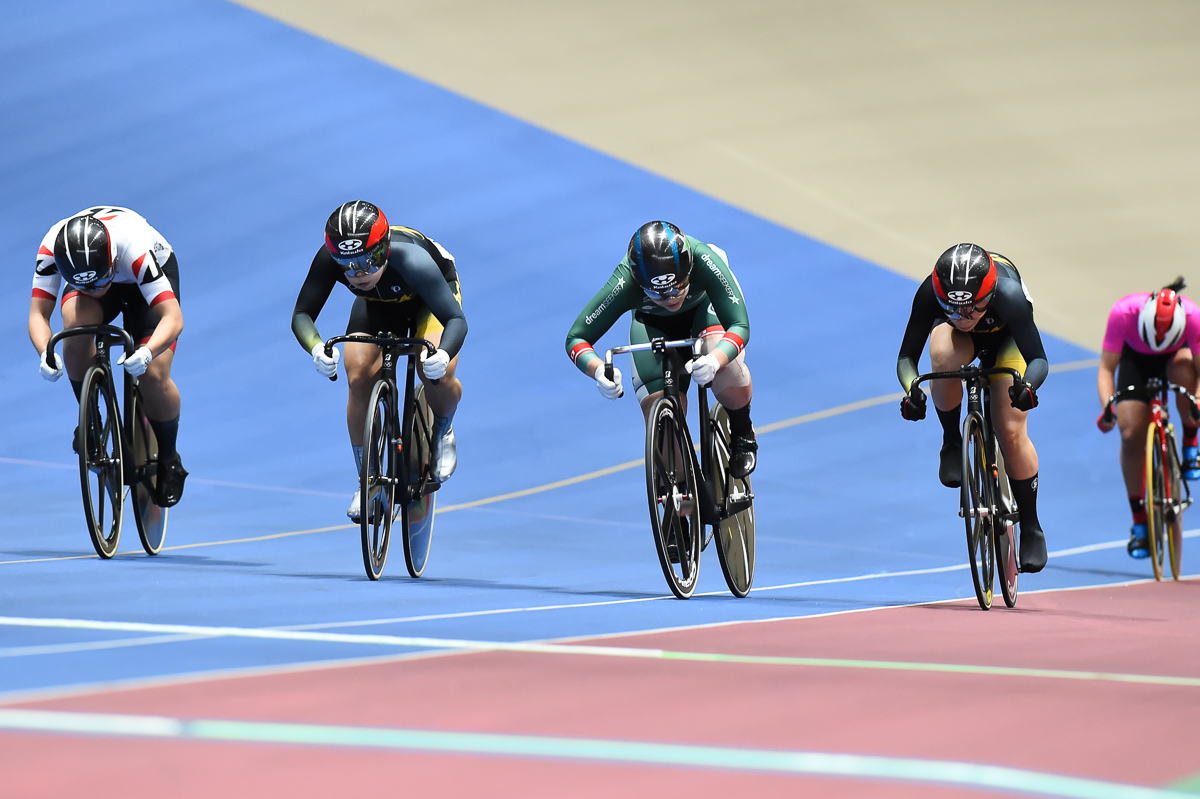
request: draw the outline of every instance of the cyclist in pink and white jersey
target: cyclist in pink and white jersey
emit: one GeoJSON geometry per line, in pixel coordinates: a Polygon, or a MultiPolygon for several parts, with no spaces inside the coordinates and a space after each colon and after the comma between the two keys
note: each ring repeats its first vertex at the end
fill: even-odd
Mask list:
{"type": "Polygon", "coordinates": [[[126,208],[98,205],[55,223],[42,239],[37,256],[29,316],[29,336],[40,357],[40,375],[53,383],[62,376],[64,367],[78,400],[87,368],[95,354],[94,338],[81,336],[63,340],[62,359],[49,364],[46,351],[53,332],[49,324],[61,290],[61,318],[65,328],[111,322],[122,314],[124,326],[138,346],[134,352],[124,354],[119,362],[129,374],[139,377],[146,412],[159,445],[160,465],[157,504],[166,508],[179,502],[187,474],[175,449],[181,404],[179,390],[170,375],[177,338],[184,327],[179,298],[179,272],[171,244],[141,216],[126,208]]]}
{"type": "MultiPolygon", "coordinates": [[[[1150,422],[1149,399],[1145,391],[1146,381],[1152,377],[1168,380],[1195,393],[1200,386],[1194,354],[1200,349],[1200,307],[1178,293],[1185,285],[1182,277],[1157,292],[1127,295],[1116,302],[1109,314],[1098,376],[1098,395],[1104,408],[1117,391],[1115,420],[1106,420],[1102,412],[1096,423],[1105,434],[1118,425],[1122,437],[1120,460],[1133,517],[1133,525],[1127,550],[1134,559],[1149,556],[1147,518],[1143,498],[1146,429],[1150,422]]],[[[1184,476],[1189,480],[1200,479],[1198,431],[1191,418],[1187,399],[1179,397],[1178,407],[1183,433],[1182,439],[1184,476]]]]}

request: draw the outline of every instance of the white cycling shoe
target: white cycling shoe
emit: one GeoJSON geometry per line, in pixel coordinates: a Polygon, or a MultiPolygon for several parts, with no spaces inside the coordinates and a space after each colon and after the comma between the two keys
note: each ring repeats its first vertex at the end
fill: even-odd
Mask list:
{"type": "MultiPolygon", "coordinates": [[[[360,523],[360,510],[361,490],[356,490],[347,511],[347,515],[350,520],[355,523],[360,523]]],[[[397,502],[392,509],[393,522],[398,515],[400,506],[397,502]]],[[[373,507],[379,503],[372,503],[373,507]]]]}
{"type": "Polygon", "coordinates": [[[434,446],[434,470],[433,477],[439,483],[444,482],[453,474],[457,466],[456,447],[456,440],[452,424],[448,424],[445,430],[436,440],[434,446]]]}

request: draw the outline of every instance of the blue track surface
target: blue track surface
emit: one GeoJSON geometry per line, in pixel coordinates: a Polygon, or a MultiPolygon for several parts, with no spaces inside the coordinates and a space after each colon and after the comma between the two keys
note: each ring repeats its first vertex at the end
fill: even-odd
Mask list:
{"type": "MultiPolygon", "coordinates": [[[[379,585],[365,580],[355,529],[98,560],[90,555],[70,438],[77,408],[66,381],[40,381],[24,327],[36,245],[51,223],[90,204],[122,204],[143,213],[174,245],[180,262],[185,328],[174,372],[184,398],[180,450],[192,474],[183,504],[171,512],[168,547],[339,526],[355,479],[343,420],[346,385],[319,378],[288,330],[292,304],[330,211],[347,198],[372,199],[396,222],[427,231],[458,258],[470,331],[459,368],[466,392],[457,420],[460,468],[439,499],[443,507],[533,487],[640,458],[644,439],[636,402],[605,403],[565,357],[562,340],[578,309],[606,279],[633,229],[661,216],[726,249],[751,306],[755,421],[761,425],[897,391],[893,364],[915,283],[864,261],[233,5],[213,1],[53,3],[9,7],[0,37],[0,170],[6,194],[0,228],[10,262],[0,277],[0,324],[10,355],[0,365],[0,502],[0,611],[3,615],[257,627],[414,618],[349,631],[499,640],[543,639],[818,613],[973,595],[966,571],[767,589],[776,586],[958,565],[966,559],[955,495],[936,484],[937,423],[905,424],[889,403],[765,434],[756,479],[759,546],[755,594],[741,602],[727,596],[713,553],[707,553],[699,588],[719,595],[668,601],[647,526],[643,472],[637,468],[532,496],[439,515],[427,576],[410,581],[397,548],[379,585]],[[575,606],[495,615],[486,610],[575,606]]],[[[191,672],[385,654],[349,644],[211,639],[150,643],[145,634],[0,626],[0,692],[191,672]],[[133,639],[145,645],[87,649],[76,645],[133,639]]],[[[1042,516],[1052,551],[1119,539],[1127,524],[1113,437],[1102,438],[1093,426],[1094,370],[1053,374],[1029,426],[1041,454],[1042,516]]],[[[1022,580],[1024,590],[1144,578],[1150,571],[1113,548],[1053,559],[1046,573],[1022,580]]],[[[350,295],[339,292],[318,320],[325,336],[342,332],[350,295]]],[[[1051,363],[1091,358],[1094,354],[1046,336],[1051,363]]],[[[138,546],[130,517],[121,550],[138,546]]],[[[601,343],[624,343],[622,326],[601,343]]]]}

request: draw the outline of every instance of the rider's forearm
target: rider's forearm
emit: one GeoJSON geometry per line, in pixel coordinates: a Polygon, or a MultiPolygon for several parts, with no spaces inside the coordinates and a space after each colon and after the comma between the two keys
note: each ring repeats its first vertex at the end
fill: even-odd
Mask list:
{"type": "Polygon", "coordinates": [[[1023,375],[1023,380],[1036,390],[1043,384],[1049,373],[1049,368],[1048,361],[1044,358],[1036,358],[1029,362],[1023,375]]]}
{"type": "Polygon", "coordinates": [[[1109,399],[1115,392],[1115,376],[1117,365],[1119,361],[1119,353],[1113,353],[1106,351],[1101,352],[1101,361],[1097,377],[1097,388],[1100,402],[1102,406],[1106,406],[1109,399]]]}
{"type": "Polygon", "coordinates": [[[897,362],[897,377],[902,387],[906,393],[911,391],[912,384],[920,374],[911,358],[904,355],[900,355],[897,362]]]}
{"type": "Polygon", "coordinates": [[[53,334],[49,322],[56,301],[39,298],[34,298],[31,302],[29,317],[29,335],[32,343],[39,355],[44,352],[53,334]]]}
{"type": "Polygon", "coordinates": [[[296,311],[292,316],[291,329],[297,340],[307,353],[311,353],[312,349],[323,340],[311,316],[303,311],[296,311]]]}
{"type": "Polygon", "coordinates": [[[151,336],[145,345],[155,358],[165,352],[178,337],[182,331],[184,325],[182,312],[178,302],[174,300],[169,300],[160,304],[162,315],[151,336]]]}
{"type": "Polygon", "coordinates": [[[592,343],[585,339],[569,335],[566,342],[566,350],[573,363],[583,372],[593,378],[598,367],[592,364],[602,365],[602,360],[595,351],[592,343]]]}

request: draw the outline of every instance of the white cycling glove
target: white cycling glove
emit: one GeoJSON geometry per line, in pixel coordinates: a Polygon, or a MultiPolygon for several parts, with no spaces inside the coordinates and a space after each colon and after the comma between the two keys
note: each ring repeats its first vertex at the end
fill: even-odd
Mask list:
{"type": "Polygon", "coordinates": [[[623,395],[622,378],[620,370],[614,366],[613,371],[613,380],[606,379],[604,366],[597,370],[595,377],[598,389],[603,396],[608,399],[613,400],[619,399],[623,395]]]}
{"type": "Polygon", "coordinates": [[[685,368],[700,385],[707,386],[712,382],[720,368],[719,362],[712,353],[700,356],[685,364],[685,368]]]}
{"type": "Polygon", "coordinates": [[[131,354],[123,355],[121,359],[118,361],[118,365],[122,365],[129,374],[135,377],[143,375],[154,356],[147,347],[143,346],[137,349],[131,354]]]}
{"type": "Polygon", "coordinates": [[[332,350],[332,358],[325,355],[323,342],[318,342],[311,350],[316,370],[324,377],[331,378],[336,376],[338,364],[340,360],[340,352],[335,346],[332,350]]]}
{"type": "Polygon", "coordinates": [[[444,350],[438,349],[433,356],[428,356],[427,351],[422,351],[421,355],[422,367],[425,377],[432,380],[436,380],[441,378],[446,374],[451,359],[448,353],[444,350]]]}
{"type": "Polygon", "coordinates": [[[39,371],[42,377],[47,381],[54,382],[58,380],[63,374],[62,362],[61,357],[56,357],[56,366],[52,367],[47,363],[47,350],[41,353],[39,371]]]}

